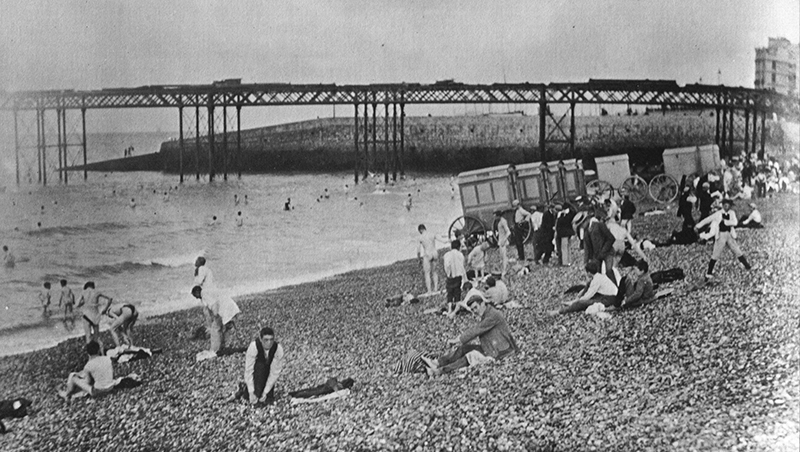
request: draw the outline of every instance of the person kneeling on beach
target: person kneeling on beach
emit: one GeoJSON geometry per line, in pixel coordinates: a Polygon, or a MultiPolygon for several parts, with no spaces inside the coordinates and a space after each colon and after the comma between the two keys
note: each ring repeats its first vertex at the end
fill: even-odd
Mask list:
{"type": "Polygon", "coordinates": [[[505,318],[501,312],[488,304],[480,297],[473,297],[468,300],[468,305],[471,310],[481,317],[480,322],[462,333],[459,337],[448,341],[458,346],[449,352],[435,360],[421,357],[428,367],[427,372],[430,376],[436,376],[444,373],[448,373],[463,367],[467,367],[470,361],[467,356],[470,352],[477,352],[484,357],[495,359],[500,359],[520,351],[511,333],[505,318]],[[475,338],[479,340],[480,344],[469,344],[475,338]]]}
{"type": "Polygon", "coordinates": [[[81,372],[74,373],[70,373],[66,383],[66,389],[63,391],[59,391],[59,396],[68,402],[70,396],[82,392],[90,396],[94,396],[97,391],[105,392],[113,388],[116,383],[113,376],[113,368],[111,358],[107,356],[102,356],[100,344],[95,341],[91,341],[85,346],[86,351],[89,356],[89,360],[86,364],[81,372]]]}
{"type": "Polygon", "coordinates": [[[601,303],[607,307],[615,305],[618,291],[617,287],[611,279],[600,271],[601,265],[598,260],[592,259],[587,262],[585,269],[592,278],[588,286],[579,293],[579,298],[575,300],[564,302],[566,306],[558,310],[549,311],[547,315],[555,315],[583,311],[594,303],[601,303]]]}
{"type": "Polygon", "coordinates": [[[228,401],[233,401],[239,398],[246,398],[251,404],[262,403],[272,403],[275,397],[274,393],[275,385],[284,366],[284,351],[282,346],[275,341],[275,334],[273,328],[265,327],[260,330],[258,337],[249,345],[245,355],[244,382],[240,382],[238,389],[228,401]]]}

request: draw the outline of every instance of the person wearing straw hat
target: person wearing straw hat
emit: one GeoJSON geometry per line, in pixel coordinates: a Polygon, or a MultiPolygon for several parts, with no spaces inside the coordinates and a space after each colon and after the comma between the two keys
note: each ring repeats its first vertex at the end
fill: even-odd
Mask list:
{"type": "Polygon", "coordinates": [[[722,204],[722,209],[717,211],[704,219],[695,225],[695,231],[707,225],[712,225],[712,230],[716,230],[714,247],[705,277],[706,282],[712,278],[715,265],[719,259],[726,246],[731,249],[735,256],[744,266],[749,271],[751,267],[736,241],[736,233],[735,228],[738,223],[735,212],[730,209],[733,205],[733,201],[729,199],[723,199],[722,204]]]}
{"type": "Polygon", "coordinates": [[[751,228],[758,229],[763,228],[762,220],[762,216],[757,207],[756,203],[750,202],[749,206],[752,210],[748,217],[740,222],[738,226],[741,227],[751,228]]]}

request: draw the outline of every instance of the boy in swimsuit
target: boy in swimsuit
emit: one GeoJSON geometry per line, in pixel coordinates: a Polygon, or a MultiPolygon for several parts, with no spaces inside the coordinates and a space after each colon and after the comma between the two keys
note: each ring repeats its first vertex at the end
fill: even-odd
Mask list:
{"type": "Polygon", "coordinates": [[[51,302],[51,286],[50,282],[45,282],[43,285],[44,289],[39,293],[39,299],[43,309],[43,316],[49,316],[49,306],[51,302]]]}
{"type": "Polygon", "coordinates": [[[102,349],[102,343],[99,338],[99,324],[102,315],[106,313],[113,300],[114,299],[95,291],[95,282],[89,281],[84,286],[84,291],[79,300],[76,307],[82,308],[82,314],[86,343],[93,341],[100,343],[102,349]],[[104,298],[108,301],[102,309],[100,307],[100,298],[104,298]]]}
{"type": "Polygon", "coordinates": [[[67,282],[64,278],[60,281],[61,289],[59,299],[59,309],[64,304],[64,317],[67,318],[68,314],[71,318],[73,315],[73,307],[75,303],[75,298],[74,294],[71,289],[67,286],[67,282]]]}
{"type": "Polygon", "coordinates": [[[436,272],[434,263],[438,259],[438,255],[435,244],[437,239],[434,235],[428,232],[424,224],[420,224],[418,227],[419,234],[417,256],[422,262],[424,276],[427,293],[438,292],[438,273],[436,272]],[[431,284],[431,278],[433,281],[433,291],[431,284]]]}
{"type": "Polygon", "coordinates": [[[138,318],[138,312],[134,306],[130,304],[124,304],[108,310],[107,314],[113,321],[109,330],[117,347],[123,342],[130,347],[133,347],[132,333],[132,329],[138,318]],[[122,342],[119,340],[121,335],[122,342]]]}

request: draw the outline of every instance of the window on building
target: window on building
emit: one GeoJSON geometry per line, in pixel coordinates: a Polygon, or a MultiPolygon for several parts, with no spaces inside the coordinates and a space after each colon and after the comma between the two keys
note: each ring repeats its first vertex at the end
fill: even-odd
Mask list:
{"type": "Polygon", "coordinates": [[[772,61],[772,68],[774,71],[777,67],[777,65],[776,61],[772,61]]]}
{"type": "Polygon", "coordinates": [[[772,82],[773,84],[776,83],[776,74],[774,73],[771,74],[772,82]]]}

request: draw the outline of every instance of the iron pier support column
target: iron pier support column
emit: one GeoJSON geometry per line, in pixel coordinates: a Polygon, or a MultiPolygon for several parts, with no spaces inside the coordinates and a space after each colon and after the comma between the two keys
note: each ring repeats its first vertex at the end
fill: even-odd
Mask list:
{"type": "Polygon", "coordinates": [[[730,108],[729,134],[729,144],[728,151],[726,154],[729,159],[733,155],[734,149],[735,127],[735,108],[730,108]]]}
{"type": "Polygon", "coordinates": [[[401,102],[400,107],[400,157],[399,155],[400,172],[401,178],[405,178],[405,160],[404,131],[405,129],[404,124],[405,112],[404,110],[405,104],[401,102]]]}
{"type": "Polygon", "coordinates": [[[41,136],[42,156],[42,182],[45,187],[47,184],[47,177],[46,154],[46,139],[45,116],[45,110],[41,108],[40,112],[41,118],[41,126],[42,132],[41,136]]]}
{"type": "MultiPolygon", "coordinates": [[[[67,122],[66,109],[62,109],[62,113],[63,143],[63,161],[65,170],[68,166],[68,143],[67,126],[67,122]]],[[[68,185],[68,171],[63,171],[64,175],[64,183],[68,185]]]]}
{"type": "Polygon", "coordinates": [[[547,112],[546,93],[545,88],[541,88],[540,92],[539,111],[539,161],[546,162],[546,116],[547,112]]]}
{"type": "Polygon", "coordinates": [[[369,105],[366,101],[364,104],[364,137],[363,141],[364,149],[364,160],[363,179],[367,180],[369,170],[370,166],[369,151],[369,105]]]}
{"type": "Polygon", "coordinates": [[[766,133],[766,118],[767,112],[766,110],[762,112],[761,123],[760,149],[758,153],[758,159],[763,160],[765,151],[766,133]]]}
{"type": "Polygon", "coordinates": [[[378,175],[380,170],[378,165],[377,150],[377,105],[375,102],[375,97],[373,93],[372,114],[372,155],[373,171],[378,175]]]}
{"type": "Polygon", "coordinates": [[[196,133],[195,142],[195,164],[196,180],[199,181],[200,177],[200,167],[199,163],[200,147],[200,125],[199,114],[200,110],[199,103],[199,99],[196,99],[197,103],[195,107],[195,129],[196,133]]]}
{"type": "Polygon", "coordinates": [[[214,163],[215,152],[214,113],[213,95],[209,95],[208,104],[208,140],[209,144],[208,153],[208,164],[209,182],[213,182],[215,174],[215,161],[214,163]]]}
{"type": "Polygon", "coordinates": [[[179,182],[182,184],[184,181],[183,163],[184,155],[184,136],[183,113],[183,106],[180,106],[179,109],[179,182]]]}
{"type": "Polygon", "coordinates": [[[36,112],[37,141],[37,162],[38,180],[37,182],[42,183],[42,165],[41,134],[41,113],[39,109],[37,109],[36,112]]]}
{"type": "Polygon", "coordinates": [[[359,126],[358,105],[357,100],[354,106],[354,162],[354,183],[358,185],[359,177],[359,162],[360,158],[359,141],[359,126]]]}
{"type": "Polygon", "coordinates": [[[716,126],[715,129],[715,140],[714,142],[719,148],[720,144],[720,108],[716,106],[715,111],[716,126]]]}
{"type": "Polygon", "coordinates": [[[241,179],[242,172],[241,167],[241,110],[242,106],[237,104],[236,108],[237,120],[237,150],[236,163],[238,179],[241,179]]]}
{"type": "Polygon", "coordinates": [[[720,139],[719,144],[720,152],[721,156],[726,155],[727,145],[727,124],[728,118],[727,109],[723,108],[721,111],[722,119],[722,126],[720,139]]]}
{"type": "Polygon", "coordinates": [[[59,181],[62,182],[63,180],[63,170],[64,166],[62,162],[62,151],[63,140],[62,133],[62,110],[60,109],[56,109],[57,121],[57,141],[56,145],[58,157],[58,171],[59,181]]]}
{"type": "Polygon", "coordinates": [[[19,154],[18,124],[18,110],[15,108],[13,112],[14,118],[14,129],[15,151],[15,165],[16,181],[16,185],[19,186],[20,184],[19,154]]]}
{"type": "Polygon", "coordinates": [[[81,108],[82,124],[82,144],[84,171],[84,180],[86,181],[88,178],[88,170],[86,169],[87,161],[87,147],[86,124],[86,108],[81,108]]]}
{"type": "MultiPolygon", "coordinates": [[[[570,154],[573,159],[577,158],[575,154],[575,104],[573,100],[570,104],[570,139],[569,137],[570,154]]],[[[566,197],[566,193],[564,190],[564,194],[566,197]]]]}
{"type": "Polygon", "coordinates": [[[749,147],[750,131],[750,110],[745,107],[744,113],[745,119],[744,142],[744,148],[742,155],[745,156],[749,147]]]}
{"type": "Polygon", "coordinates": [[[227,182],[228,174],[228,170],[227,166],[228,162],[228,150],[227,127],[227,105],[224,104],[223,107],[223,179],[227,182]]]}
{"type": "Polygon", "coordinates": [[[384,104],[385,109],[384,122],[384,153],[383,157],[384,169],[384,182],[388,184],[389,180],[389,113],[389,103],[384,104]]]}
{"type": "Polygon", "coordinates": [[[396,181],[397,177],[398,167],[398,159],[397,136],[397,104],[392,102],[391,121],[391,141],[392,145],[391,156],[391,163],[392,181],[396,181]]]}
{"type": "Polygon", "coordinates": [[[757,130],[758,110],[754,108],[753,112],[752,131],[751,153],[756,154],[757,138],[757,130]]]}

